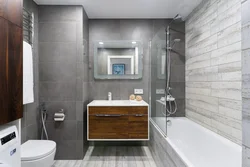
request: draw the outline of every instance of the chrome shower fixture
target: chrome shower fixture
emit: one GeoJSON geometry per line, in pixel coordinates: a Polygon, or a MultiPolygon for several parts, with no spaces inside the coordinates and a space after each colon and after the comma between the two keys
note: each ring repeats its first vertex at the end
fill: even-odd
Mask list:
{"type": "Polygon", "coordinates": [[[181,42],[181,39],[174,39],[172,45],[171,42],[171,35],[170,31],[175,29],[171,29],[171,27],[170,27],[173,22],[182,22],[183,20],[181,15],[177,14],[171,21],[168,25],[166,29],[166,48],[166,75],[167,73],[165,92],[165,99],[167,99],[166,103],[170,104],[169,105],[169,108],[166,107],[166,114],[162,113],[166,116],[169,116],[174,114],[176,113],[178,108],[176,100],[172,95],[170,89],[171,68],[171,55],[172,49],[175,45],[177,43],[181,42]]]}
{"type": "Polygon", "coordinates": [[[169,48],[171,49],[176,45],[174,44],[181,42],[181,39],[174,39],[174,41],[171,47],[169,48]]]}

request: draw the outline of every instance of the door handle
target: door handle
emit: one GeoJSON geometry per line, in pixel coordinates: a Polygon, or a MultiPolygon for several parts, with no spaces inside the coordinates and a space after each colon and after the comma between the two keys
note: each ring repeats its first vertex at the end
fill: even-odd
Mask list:
{"type": "Polygon", "coordinates": [[[137,114],[134,116],[138,117],[142,117],[144,115],[142,114],[137,114]]]}

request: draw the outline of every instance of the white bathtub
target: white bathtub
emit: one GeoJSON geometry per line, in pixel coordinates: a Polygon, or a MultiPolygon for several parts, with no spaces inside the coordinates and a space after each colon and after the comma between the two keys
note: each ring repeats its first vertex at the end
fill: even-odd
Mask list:
{"type": "Polygon", "coordinates": [[[166,118],[156,117],[157,118],[152,118],[153,124],[163,131],[158,131],[164,135],[167,125],[167,136],[166,140],[175,151],[180,157],[186,166],[191,167],[241,167],[242,161],[242,150],[240,146],[232,142],[225,138],[220,136],[213,132],[188,119],[183,117],[177,118],[167,118],[172,121],[166,125],[166,118]]]}

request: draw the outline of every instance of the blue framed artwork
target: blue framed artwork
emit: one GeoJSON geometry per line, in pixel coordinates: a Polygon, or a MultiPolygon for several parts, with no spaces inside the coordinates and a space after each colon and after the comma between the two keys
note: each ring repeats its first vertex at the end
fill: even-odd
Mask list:
{"type": "Polygon", "coordinates": [[[125,75],[125,64],[113,64],[112,67],[112,74],[117,75],[125,75]]]}

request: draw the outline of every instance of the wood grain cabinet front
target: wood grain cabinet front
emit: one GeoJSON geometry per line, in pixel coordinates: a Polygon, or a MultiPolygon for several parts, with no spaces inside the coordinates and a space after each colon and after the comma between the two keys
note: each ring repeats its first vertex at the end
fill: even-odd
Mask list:
{"type": "Polygon", "coordinates": [[[1,70],[0,77],[0,109],[1,107],[0,116],[0,125],[13,121],[22,117],[23,115],[23,104],[22,100],[23,96],[22,92],[23,86],[23,49],[22,28],[19,27],[5,19],[0,16],[0,30],[1,28],[0,35],[0,72],[1,70]]]}
{"type": "Polygon", "coordinates": [[[4,18],[14,24],[21,28],[22,28],[23,18],[23,0],[0,0],[0,17],[4,18]]]}
{"type": "Polygon", "coordinates": [[[128,138],[128,132],[127,134],[128,126],[128,116],[122,115],[116,115],[106,114],[104,115],[98,114],[94,115],[89,115],[89,132],[90,138],[103,139],[119,139],[128,138]]]}
{"type": "Polygon", "coordinates": [[[88,140],[117,140],[147,140],[148,138],[148,108],[146,107],[88,107],[88,140]]]}
{"type": "Polygon", "coordinates": [[[129,118],[129,128],[128,130],[129,134],[129,138],[132,139],[138,139],[136,138],[142,139],[146,139],[148,138],[147,134],[148,136],[148,115],[134,114],[136,115],[130,115],[129,118]]]}

